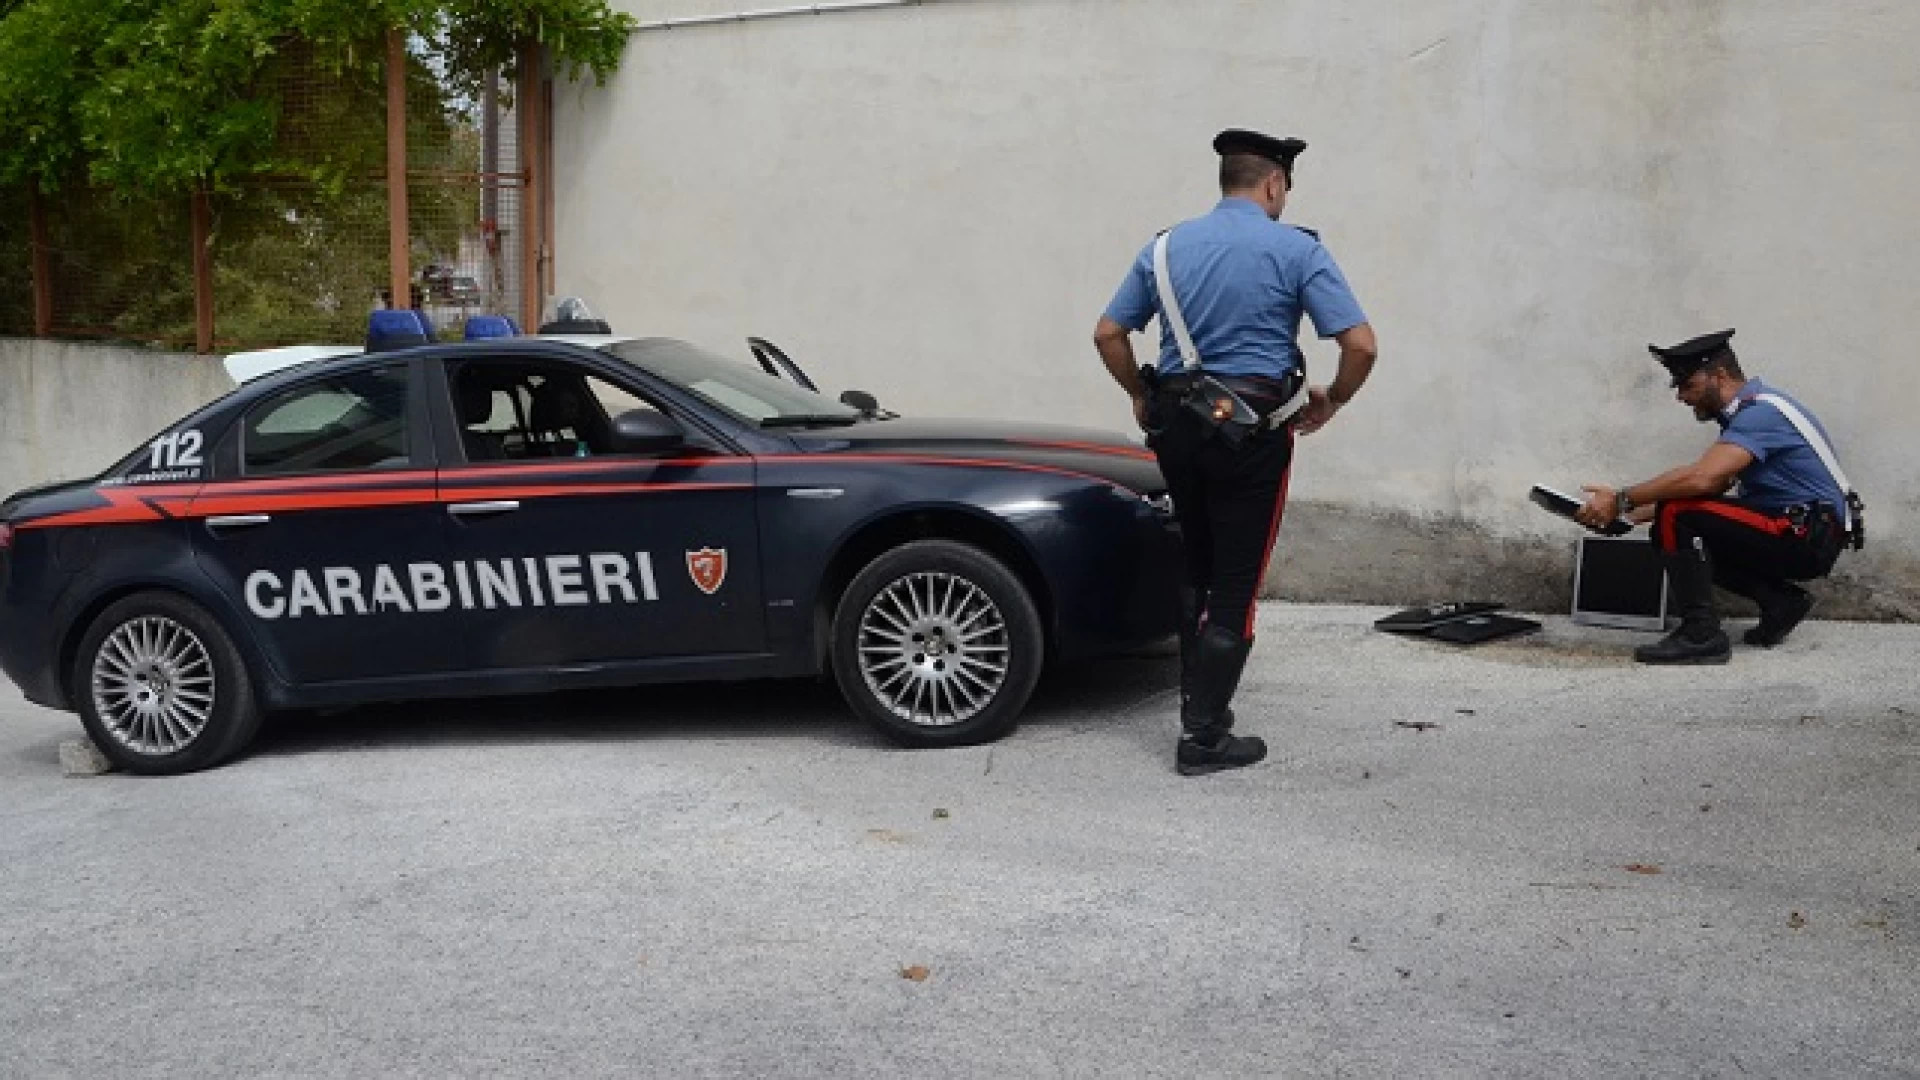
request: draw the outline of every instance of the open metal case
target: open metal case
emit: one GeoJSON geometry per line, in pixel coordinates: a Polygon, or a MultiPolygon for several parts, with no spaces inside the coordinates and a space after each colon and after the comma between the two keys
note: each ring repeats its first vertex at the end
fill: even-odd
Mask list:
{"type": "Polygon", "coordinates": [[[1585,535],[1578,539],[1576,548],[1571,621],[1578,624],[1642,631],[1666,631],[1678,620],[1670,614],[1670,592],[1666,572],[1659,553],[1646,536],[1613,536],[1585,535]]]}

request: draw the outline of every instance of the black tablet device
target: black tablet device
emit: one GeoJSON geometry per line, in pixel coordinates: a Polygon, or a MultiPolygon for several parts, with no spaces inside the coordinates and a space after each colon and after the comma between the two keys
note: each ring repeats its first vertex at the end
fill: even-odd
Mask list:
{"type": "MultiPolygon", "coordinates": [[[[1532,487],[1529,497],[1535,504],[1555,514],[1577,522],[1576,514],[1584,504],[1582,500],[1545,485],[1536,484],[1532,487]]],[[[1634,524],[1624,519],[1616,518],[1604,527],[1590,530],[1608,536],[1617,536],[1632,531],[1634,524]]]]}

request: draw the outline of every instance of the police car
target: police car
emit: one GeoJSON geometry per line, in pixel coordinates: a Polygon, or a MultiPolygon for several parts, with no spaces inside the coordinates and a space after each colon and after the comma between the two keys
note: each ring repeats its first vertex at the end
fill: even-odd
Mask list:
{"type": "Polygon", "coordinates": [[[228,357],[237,389],[178,422],[93,479],[26,490],[0,502],[0,667],[34,703],[78,713],[94,742],[123,769],[171,774],[214,765],[244,748],[266,711],[417,698],[832,673],[853,711],[903,743],[933,747],[989,740],[1012,727],[1045,663],[1125,650],[1174,632],[1180,543],[1161,475],[1149,451],[1112,433],[1031,424],[903,419],[856,391],[828,398],[776,346],[751,338],[759,368],[670,339],[622,337],[580,313],[533,336],[476,316],[464,342],[431,344],[411,312],[377,312],[365,347],[300,346],[228,357]]]}

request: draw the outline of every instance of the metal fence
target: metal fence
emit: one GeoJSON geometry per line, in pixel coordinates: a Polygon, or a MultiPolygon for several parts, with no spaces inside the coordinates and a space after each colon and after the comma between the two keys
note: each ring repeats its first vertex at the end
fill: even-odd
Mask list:
{"type": "Polygon", "coordinates": [[[30,216],[25,188],[0,189],[0,336],[27,336],[33,332],[33,291],[30,273],[31,251],[29,240],[30,216]]]}
{"type": "MultiPolygon", "coordinates": [[[[293,53],[263,80],[263,94],[278,105],[277,153],[285,168],[200,195],[143,196],[71,183],[37,198],[25,188],[0,193],[0,326],[0,334],[117,339],[174,348],[208,345],[215,351],[311,341],[354,341],[363,336],[368,312],[391,303],[390,237],[394,223],[386,176],[387,90],[382,77],[336,74],[293,53]]],[[[466,317],[482,312],[521,316],[526,278],[521,205],[526,183],[509,79],[502,77],[475,98],[452,91],[436,74],[432,57],[409,56],[406,82],[408,297],[443,337],[459,337],[466,317]]]]}

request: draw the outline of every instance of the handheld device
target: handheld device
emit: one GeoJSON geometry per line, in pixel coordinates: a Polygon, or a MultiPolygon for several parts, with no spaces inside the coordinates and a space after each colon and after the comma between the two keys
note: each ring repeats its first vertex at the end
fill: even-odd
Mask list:
{"type": "MultiPolygon", "coordinates": [[[[1577,522],[1576,514],[1584,504],[1582,500],[1545,485],[1536,484],[1532,487],[1529,497],[1535,504],[1555,514],[1577,522]]],[[[1608,536],[1618,536],[1630,532],[1634,527],[1631,522],[1621,518],[1616,518],[1603,527],[1590,530],[1608,536]]]]}

